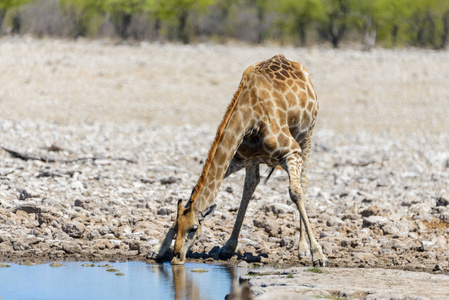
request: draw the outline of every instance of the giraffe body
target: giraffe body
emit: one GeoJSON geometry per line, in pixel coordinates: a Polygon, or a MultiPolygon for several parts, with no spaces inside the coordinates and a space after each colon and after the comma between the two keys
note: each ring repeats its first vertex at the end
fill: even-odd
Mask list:
{"type": "Polygon", "coordinates": [[[272,168],[280,166],[289,174],[289,188],[290,196],[300,212],[300,256],[307,254],[310,250],[314,262],[326,266],[328,262],[315,239],[304,208],[304,193],[307,187],[307,162],[310,155],[312,134],[319,106],[308,72],[301,64],[289,61],[282,55],[276,55],[270,59],[250,66],[245,70],[238,89],[233,98],[218,129],[199,179],[186,206],[179,202],[177,219],[174,225],[152,253],[160,256],[166,252],[172,239],[176,235],[173,263],[184,263],[185,254],[201,234],[201,220],[212,213],[216,205],[214,203],[217,192],[224,178],[241,169],[246,168],[246,175],[242,199],[233,231],[229,240],[219,253],[222,258],[230,257],[237,246],[238,236],[249,201],[260,180],[259,165],[265,164],[272,168]],[[307,245],[306,233],[310,241],[307,245]]]}

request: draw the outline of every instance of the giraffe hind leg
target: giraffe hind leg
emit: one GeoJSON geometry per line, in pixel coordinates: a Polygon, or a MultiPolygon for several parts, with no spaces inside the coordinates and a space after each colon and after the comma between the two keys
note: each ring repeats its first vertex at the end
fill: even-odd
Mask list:
{"type": "Polygon", "coordinates": [[[306,238],[307,233],[306,232],[302,217],[300,215],[300,235],[299,246],[298,248],[299,252],[298,257],[300,258],[307,257],[311,257],[311,255],[308,242],[306,238]]]}
{"type": "Polygon", "coordinates": [[[308,179],[307,175],[308,167],[308,163],[311,153],[312,146],[312,142],[313,128],[310,128],[305,137],[300,143],[302,161],[301,178],[301,185],[304,193],[306,193],[308,185],[308,179]]]}
{"type": "MultiPolygon", "coordinates": [[[[308,166],[308,162],[310,155],[312,146],[312,142],[313,128],[311,128],[308,132],[304,139],[300,142],[301,154],[302,161],[301,176],[301,181],[300,179],[302,190],[305,195],[308,185],[308,179],[307,174],[308,166]]],[[[300,218],[300,230],[299,253],[299,257],[303,257],[310,256],[310,252],[307,240],[306,239],[306,235],[305,226],[301,217],[300,218]]]]}
{"type": "MultiPolygon", "coordinates": [[[[315,238],[305,210],[305,196],[301,184],[301,178],[302,156],[298,144],[298,150],[290,153],[286,158],[283,167],[288,173],[290,182],[289,187],[289,191],[291,199],[299,209],[301,226],[304,226],[304,230],[307,235],[309,241],[310,251],[314,265],[318,264],[322,266],[328,266],[329,262],[322,252],[322,248],[318,243],[315,238]]],[[[302,235],[301,239],[305,239],[305,235],[302,235]]]]}

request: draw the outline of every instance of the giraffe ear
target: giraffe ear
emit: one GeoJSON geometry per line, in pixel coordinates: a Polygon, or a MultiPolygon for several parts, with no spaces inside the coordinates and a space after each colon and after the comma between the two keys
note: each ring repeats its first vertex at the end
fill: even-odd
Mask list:
{"type": "Polygon", "coordinates": [[[211,217],[215,210],[217,205],[215,204],[214,204],[203,212],[199,214],[198,218],[199,222],[201,222],[205,219],[211,217]]]}
{"type": "Polygon", "coordinates": [[[183,214],[185,209],[182,206],[182,199],[179,199],[177,205],[177,219],[183,214]]]}

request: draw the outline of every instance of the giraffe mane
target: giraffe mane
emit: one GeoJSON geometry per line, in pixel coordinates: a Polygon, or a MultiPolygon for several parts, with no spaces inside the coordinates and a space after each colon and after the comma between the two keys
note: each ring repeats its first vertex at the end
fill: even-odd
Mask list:
{"type": "Polygon", "coordinates": [[[214,139],[211,146],[201,174],[199,179],[194,189],[189,202],[192,207],[195,203],[198,196],[201,191],[205,181],[212,162],[212,160],[215,154],[222,136],[224,129],[228,123],[230,117],[233,112],[239,98],[243,90],[245,84],[247,80],[247,74],[254,68],[250,65],[245,71],[242,78],[238,88],[234,94],[231,102],[228,106],[223,118],[218,128],[214,139]]]}

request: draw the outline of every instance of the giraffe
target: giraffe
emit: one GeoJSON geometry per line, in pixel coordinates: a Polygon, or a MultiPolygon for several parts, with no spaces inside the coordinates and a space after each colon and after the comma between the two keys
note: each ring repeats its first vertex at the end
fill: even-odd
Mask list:
{"type": "Polygon", "coordinates": [[[187,252],[201,234],[201,222],[212,214],[216,207],[215,198],[223,179],[244,167],[246,171],[242,197],[233,230],[229,239],[219,252],[220,258],[230,258],[237,247],[239,234],[249,202],[260,180],[259,165],[264,163],[273,170],[278,165],[287,172],[289,180],[289,194],[300,215],[300,227],[299,258],[310,254],[314,265],[327,266],[329,262],[323,253],[321,247],[316,240],[305,210],[305,191],[308,185],[307,172],[307,165],[312,145],[311,140],[319,107],[315,92],[307,70],[301,64],[290,61],[280,54],[269,59],[249,66],[244,72],[239,86],[232,99],[220,124],[199,178],[186,205],[182,206],[182,200],[178,200],[176,221],[163,239],[148,253],[147,257],[163,257],[175,237],[173,264],[183,264],[187,252]]]}

